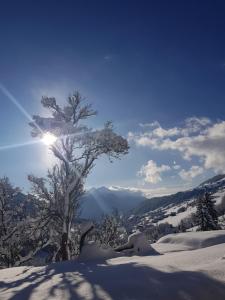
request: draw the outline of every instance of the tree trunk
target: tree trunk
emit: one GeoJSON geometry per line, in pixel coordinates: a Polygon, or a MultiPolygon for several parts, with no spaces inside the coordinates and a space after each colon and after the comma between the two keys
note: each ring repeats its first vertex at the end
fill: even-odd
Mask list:
{"type": "Polygon", "coordinates": [[[69,209],[69,195],[67,191],[65,198],[64,213],[63,228],[63,232],[61,242],[60,255],[62,261],[69,260],[70,258],[70,251],[69,246],[70,238],[70,234],[69,209]]]}
{"type": "Polygon", "coordinates": [[[68,235],[67,233],[63,233],[62,236],[61,243],[61,247],[59,251],[61,252],[61,259],[62,261],[67,260],[71,259],[70,258],[69,242],[68,235]]]}

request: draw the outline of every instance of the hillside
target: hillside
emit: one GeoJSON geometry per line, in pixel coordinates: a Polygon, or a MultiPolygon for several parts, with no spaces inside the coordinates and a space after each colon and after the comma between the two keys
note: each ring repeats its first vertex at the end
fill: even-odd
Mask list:
{"type": "Polygon", "coordinates": [[[156,209],[160,207],[164,207],[170,205],[168,204],[173,204],[173,205],[181,203],[197,197],[201,194],[205,192],[206,190],[211,193],[215,193],[224,188],[225,188],[225,175],[218,175],[214,177],[213,177],[202,183],[194,189],[181,192],[178,192],[174,194],[160,197],[156,197],[148,199],[144,201],[133,210],[134,215],[135,214],[142,214],[156,209]]]}
{"type": "Polygon", "coordinates": [[[198,186],[192,190],[185,191],[170,195],[161,197],[157,197],[145,200],[132,211],[132,213],[128,219],[131,226],[143,225],[145,228],[152,227],[152,224],[158,224],[166,223],[170,224],[175,227],[178,226],[181,221],[191,216],[195,212],[196,208],[195,202],[197,197],[207,191],[211,193],[214,199],[216,205],[220,204],[222,198],[225,194],[225,175],[219,175],[206,181],[198,186]]]}
{"type": "Polygon", "coordinates": [[[166,236],[152,246],[163,255],[122,257],[100,261],[85,262],[73,261],[51,264],[47,266],[37,267],[20,267],[0,270],[0,286],[1,300],[62,300],[76,300],[87,299],[92,300],[96,299],[107,300],[145,300],[149,299],[160,300],[183,300],[187,299],[194,300],[224,300],[225,290],[225,261],[223,258],[225,251],[225,242],[221,240],[221,236],[225,236],[225,231],[216,231],[212,232],[206,232],[202,236],[194,232],[166,236]],[[189,246],[192,250],[183,248],[189,246]],[[172,244],[173,250],[170,249],[172,244]]]}

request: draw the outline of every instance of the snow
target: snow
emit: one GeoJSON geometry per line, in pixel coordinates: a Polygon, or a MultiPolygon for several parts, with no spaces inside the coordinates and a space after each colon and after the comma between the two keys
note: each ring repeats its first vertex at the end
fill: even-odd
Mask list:
{"type": "Polygon", "coordinates": [[[138,230],[135,231],[135,232],[128,237],[128,241],[125,245],[121,246],[129,249],[125,250],[123,250],[123,253],[127,255],[153,255],[158,254],[151,246],[148,241],[144,233],[143,233],[138,230]]]}
{"type": "MultiPolygon", "coordinates": [[[[186,200],[179,203],[171,203],[166,206],[160,207],[154,210],[150,211],[138,216],[131,216],[129,220],[135,224],[136,223],[150,228],[152,224],[157,225],[164,223],[168,223],[174,227],[177,227],[180,223],[180,221],[186,218],[191,218],[191,215],[196,212],[196,207],[195,202],[198,196],[192,197],[186,200]],[[180,207],[186,209],[185,211],[179,211],[180,207]]],[[[213,198],[216,206],[221,204],[222,199],[225,194],[225,185],[224,187],[225,182],[224,178],[216,181],[212,183],[207,183],[207,187],[212,193],[213,198]]],[[[193,190],[202,190],[203,185],[201,185],[193,190]]],[[[187,230],[196,230],[193,226],[192,229],[187,230]]],[[[188,191],[193,191],[192,189],[188,191]]]]}
{"type": "Polygon", "coordinates": [[[82,249],[81,255],[79,256],[79,260],[82,261],[92,261],[106,259],[107,259],[119,256],[118,255],[113,249],[108,246],[98,245],[98,244],[94,242],[90,242],[86,244],[85,244],[82,249]]]}
{"type": "MultiPolygon", "coordinates": [[[[182,219],[186,218],[191,216],[192,213],[195,213],[196,209],[197,208],[193,207],[189,206],[185,211],[180,213],[176,214],[176,216],[169,216],[165,218],[164,219],[159,221],[158,224],[163,223],[168,223],[176,227],[177,226],[178,226],[182,219]]],[[[172,212],[177,210],[177,206],[175,206],[171,209],[169,209],[165,212],[168,214],[170,214],[172,212]]]]}
{"type": "Polygon", "coordinates": [[[47,266],[39,267],[22,267],[0,270],[0,295],[1,300],[43,300],[47,299],[52,300],[92,299],[141,300],[149,299],[158,300],[225,300],[225,259],[221,258],[225,255],[225,240],[221,239],[225,232],[224,230],[211,232],[197,232],[177,234],[178,235],[171,234],[152,245],[157,250],[163,245],[165,250],[163,255],[149,256],[143,256],[121,257],[94,262],[67,261],[67,262],[51,264],[47,266]],[[169,250],[170,245],[176,245],[177,249],[174,253],[169,250]],[[183,250],[184,246],[193,250],[183,250]],[[167,252],[165,247],[168,247],[167,252]]]}
{"type": "Polygon", "coordinates": [[[96,242],[90,241],[83,245],[82,251],[79,257],[79,261],[95,261],[104,260],[121,256],[122,255],[153,255],[158,253],[152,248],[147,239],[144,233],[143,233],[138,230],[137,231],[131,234],[128,238],[128,242],[121,247],[129,248],[125,250],[124,250],[119,253],[113,250],[110,246],[102,245],[101,245],[96,242]]]}
{"type": "Polygon", "coordinates": [[[220,189],[219,191],[213,194],[213,197],[215,197],[214,200],[216,205],[220,204],[222,199],[225,194],[225,193],[224,189],[220,189]]]}
{"type": "Polygon", "coordinates": [[[132,246],[133,244],[132,254],[144,255],[151,254],[155,254],[152,252],[154,252],[151,246],[148,242],[144,233],[143,233],[138,230],[132,234],[128,237],[128,245],[132,246]]]}
{"type": "Polygon", "coordinates": [[[190,232],[174,234],[170,234],[161,238],[154,244],[154,248],[161,253],[163,252],[180,251],[189,250],[193,250],[212,246],[217,245],[223,243],[225,243],[225,230],[215,230],[217,231],[194,232],[190,232]]]}

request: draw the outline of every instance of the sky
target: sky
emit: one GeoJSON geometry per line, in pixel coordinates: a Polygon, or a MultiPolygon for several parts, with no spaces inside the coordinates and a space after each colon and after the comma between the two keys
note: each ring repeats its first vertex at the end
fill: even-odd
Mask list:
{"type": "Polygon", "coordinates": [[[115,1],[22,1],[1,1],[0,21],[0,176],[8,176],[14,184],[26,190],[30,188],[26,176],[31,173],[43,177],[48,169],[51,155],[47,147],[39,143],[32,143],[28,121],[33,114],[45,114],[40,102],[42,96],[54,96],[61,104],[72,91],[77,90],[98,110],[98,116],[91,121],[92,127],[100,127],[108,120],[113,121],[116,131],[129,140],[130,150],[129,154],[112,164],[103,158],[98,162],[87,180],[86,187],[111,186],[142,189],[153,194],[162,194],[190,188],[215,174],[224,172],[225,164],[225,2],[216,0],[143,1],[115,1]]]}

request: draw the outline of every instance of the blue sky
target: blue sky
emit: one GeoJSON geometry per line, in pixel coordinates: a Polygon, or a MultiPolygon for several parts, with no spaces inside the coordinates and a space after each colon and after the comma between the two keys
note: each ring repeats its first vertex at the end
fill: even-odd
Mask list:
{"type": "MultiPolygon", "coordinates": [[[[118,132],[129,138],[131,147],[130,154],[113,164],[101,159],[88,180],[87,186],[115,185],[125,187],[136,187],[160,193],[188,188],[197,184],[206,178],[225,169],[225,160],[223,151],[225,131],[223,122],[225,114],[225,1],[97,1],[10,1],[1,4],[0,17],[0,82],[17,100],[30,115],[44,112],[39,103],[42,95],[54,96],[62,101],[70,91],[78,89],[99,112],[98,117],[92,121],[93,126],[99,126],[107,120],[112,120],[118,132]]],[[[15,184],[28,188],[26,174],[44,175],[48,167],[49,157],[48,151],[44,145],[29,145],[5,150],[5,146],[19,144],[31,140],[27,118],[9,99],[4,93],[0,91],[1,108],[0,113],[0,175],[8,175],[15,184]]]]}

